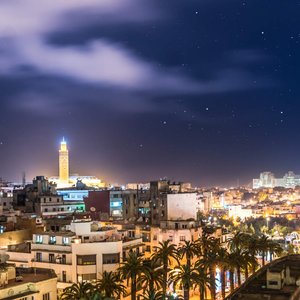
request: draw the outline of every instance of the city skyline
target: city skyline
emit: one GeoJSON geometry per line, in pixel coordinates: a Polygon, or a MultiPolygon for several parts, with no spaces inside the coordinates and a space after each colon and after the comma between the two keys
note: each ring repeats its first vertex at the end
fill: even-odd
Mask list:
{"type": "Polygon", "coordinates": [[[262,172],[267,171],[282,175],[291,170],[300,174],[299,141],[296,134],[300,128],[299,113],[300,109],[298,77],[300,31],[298,17],[299,3],[275,1],[216,1],[175,1],[162,3],[157,0],[144,2],[136,0],[88,1],[83,2],[62,3],[57,0],[44,4],[34,0],[0,2],[0,177],[20,182],[24,170],[29,180],[38,175],[52,176],[58,174],[57,149],[62,136],[66,137],[70,151],[71,173],[90,174],[110,182],[143,182],[163,177],[192,183],[197,186],[235,186],[238,179],[241,185],[248,184],[262,172]]]}

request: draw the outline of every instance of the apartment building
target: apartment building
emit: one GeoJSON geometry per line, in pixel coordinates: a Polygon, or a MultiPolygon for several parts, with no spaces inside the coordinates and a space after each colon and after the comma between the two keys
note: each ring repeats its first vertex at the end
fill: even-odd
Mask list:
{"type": "Polygon", "coordinates": [[[65,231],[54,232],[50,231],[33,235],[33,239],[30,245],[30,250],[16,251],[16,247],[8,249],[9,261],[20,265],[24,265],[41,268],[53,269],[56,273],[58,282],[57,286],[59,291],[69,286],[74,282],[91,281],[98,279],[104,271],[113,271],[117,269],[121,261],[125,259],[129,251],[143,252],[143,244],[141,238],[131,238],[125,230],[120,232],[114,227],[109,227],[104,225],[99,222],[93,222],[88,219],[83,220],[73,220],[70,226],[66,226],[65,231]]]}

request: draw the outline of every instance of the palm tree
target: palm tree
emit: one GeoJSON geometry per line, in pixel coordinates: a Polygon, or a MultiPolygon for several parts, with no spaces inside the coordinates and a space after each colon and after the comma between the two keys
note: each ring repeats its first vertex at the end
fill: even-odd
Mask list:
{"type": "Polygon", "coordinates": [[[126,289],[126,287],[122,284],[122,280],[118,274],[114,272],[110,272],[104,271],[102,275],[102,277],[97,283],[96,287],[100,294],[104,295],[104,297],[109,298],[117,297],[118,298],[125,293],[126,289]]]}
{"type": "Polygon", "coordinates": [[[191,261],[196,255],[200,255],[200,245],[198,242],[184,241],[184,244],[178,248],[178,253],[181,259],[185,257],[186,259],[186,263],[190,268],[191,266],[191,261]]]}
{"type": "Polygon", "coordinates": [[[257,248],[258,246],[258,251],[260,252],[262,259],[262,266],[266,265],[265,264],[266,257],[268,252],[268,238],[267,236],[263,234],[258,239],[257,248]]]}
{"type": "Polygon", "coordinates": [[[270,261],[274,260],[273,259],[273,255],[276,254],[278,256],[282,254],[283,250],[279,243],[275,242],[271,240],[270,240],[268,244],[268,248],[267,246],[269,253],[270,251],[270,261]]]}
{"type": "Polygon", "coordinates": [[[119,269],[122,279],[126,279],[127,280],[127,284],[128,286],[130,281],[131,291],[131,300],[136,300],[137,286],[138,280],[142,273],[144,269],[143,260],[136,252],[130,252],[125,263],[124,261],[119,269]]]}
{"type": "Polygon", "coordinates": [[[173,284],[174,285],[174,289],[176,289],[177,284],[180,284],[182,286],[184,293],[184,300],[189,300],[190,289],[192,288],[196,281],[197,277],[197,273],[196,273],[194,268],[192,268],[188,265],[179,265],[170,272],[170,280],[173,284]]]}
{"type": "Polygon", "coordinates": [[[217,258],[217,262],[220,269],[221,288],[221,294],[223,299],[225,299],[226,280],[226,272],[229,268],[229,263],[228,258],[229,260],[229,254],[225,248],[221,247],[218,249],[217,258]]]}
{"type": "Polygon", "coordinates": [[[145,294],[142,297],[143,300],[161,300],[165,299],[163,297],[163,292],[161,291],[150,290],[146,290],[145,294]]]}
{"type": "Polygon", "coordinates": [[[160,264],[156,261],[152,259],[147,259],[149,260],[144,260],[144,268],[143,272],[139,278],[139,283],[145,292],[146,290],[150,296],[151,293],[152,295],[152,291],[156,291],[160,289],[163,285],[163,271],[160,267],[160,264]]]}
{"type": "Polygon", "coordinates": [[[195,264],[196,278],[195,282],[195,286],[199,286],[199,290],[200,300],[203,300],[205,297],[206,292],[206,288],[210,288],[210,280],[209,275],[207,271],[204,267],[202,263],[202,260],[198,260],[195,264]]]}
{"type": "Polygon", "coordinates": [[[202,265],[203,265],[205,269],[209,271],[210,284],[211,298],[214,300],[216,299],[216,275],[215,277],[218,258],[218,252],[221,246],[220,245],[220,240],[216,238],[212,237],[208,237],[205,235],[203,235],[199,245],[201,245],[203,258],[202,259],[202,265]]]}
{"type": "Polygon", "coordinates": [[[61,296],[61,299],[72,300],[88,300],[93,299],[93,298],[95,295],[95,289],[93,285],[91,283],[87,282],[81,282],[77,284],[75,284],[75,283],[71,286],[65,289],[64,290],[61,296]]]}
{"type": "Polygon", "coordinates": [[[159,243],[159,246],[154,248],[156,252],[153,254],[152,259],[154,259],[154,261],[158,262],[162,265],[163,275],[163,287],[162,285],[163,291],[163,297],[166,297],[166,294],[168,282],[168,276],[169,266],[171,263],[171,259],[176,259],[174,260],[178,261],[178,253],[175,244],[171,244],[169,240],[162,242],[159,243]]]}
{"type": "Polygon", "coordinates": [[[258,238],[256,235],[252,235],[245,241],[245,245],[244,246],[250,259],[249,258],[249,262],[251,267],[251,273],[253,274],[255,271],[258,265],[257,259],[256,257],[258,253],[259,249],[258,244],[258,238]]]}

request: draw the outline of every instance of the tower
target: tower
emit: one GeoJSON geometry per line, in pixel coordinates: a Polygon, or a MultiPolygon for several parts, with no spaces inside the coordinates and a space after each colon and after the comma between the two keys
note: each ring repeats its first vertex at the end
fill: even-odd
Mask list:
{"type": "Polygon", "coordinates": [[[69,181],[69,155],[67,147],[67,144],[64,138],[63,139],[60,144],[59,155],[59,179],[60,183],[68,183],[69,181]]]}

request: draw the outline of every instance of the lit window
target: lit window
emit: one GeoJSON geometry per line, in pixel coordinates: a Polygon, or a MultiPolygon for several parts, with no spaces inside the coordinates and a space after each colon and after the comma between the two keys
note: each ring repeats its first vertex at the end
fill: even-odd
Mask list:
{"type": "Polygon", "coordinates": [[[50,236],[49,239],[49,244],[56,244],[56,236],[50,236]]]}
{"type": "Polygon", "coordinates": [[[41,235],[36,235],[36,243],[41,244],[43,243],[43,236],[41,235]]]}
{"type": "Polygon", "coordinates": [[[63,244],[65,245],[69,244],[69,237],[63,237],[62,240],[63,244]]]}

